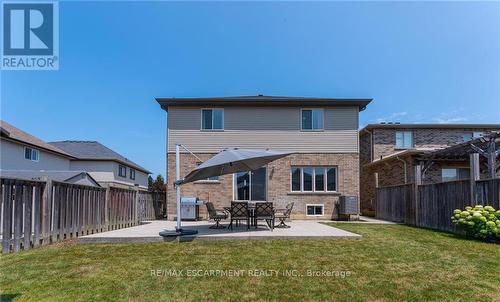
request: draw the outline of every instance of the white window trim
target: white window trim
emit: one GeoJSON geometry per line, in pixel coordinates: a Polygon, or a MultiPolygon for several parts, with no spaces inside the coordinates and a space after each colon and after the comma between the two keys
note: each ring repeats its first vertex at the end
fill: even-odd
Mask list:
{"type": "Polygon", "coordinates": [[[23,157],[24,159],[29,160],[35,162],[39,162],[40,155],[40,151],[38,149],[30,147],[24,147],[23,152],[24,150],[23,155],[23,157]],[[36,160],[32,159],[32,157],[31,155],[29,159],[28,159],[25,157],[26,153],[26,149],[30,149],[33,151],[31,152],[36,151],[37,153],[37,158],[36,160]]]}
{"type": "Polygon", "coordinates": [[[129,179],[134,180],[135,180],[136,176],[136,170],[131,168],[129,168],[129,179]],[[132,175],[133,173],[133,177],[132,179],[132,175]]]}
{"type": "Polygon", "coordinates": [[[123,178],[127,178],[127,166],[119,164],[118,167],[118,176],[123,178]],[[124,167],[125,175],[121,175],[120,172],[120,167],[124,167]]]}
{"type": "MultiPolygon", "coordinates": [[[[325,127],[324,128],[325,120],[325,112],[324,108],[301,108],[300,111],[299,119],[300,131],[305,132],[323,132],[325,127]],[[322,112],[323,117],[322,120],[322,125],[321,129],[303,129],[302,118],[302,111],[304,111],[305,110],[321,110],[322,112]]],[[[314,122],[312,119],[312,123],[314,124],[314,122]]]]}
{"type": "Polygon", "coordinates": [[[394,133],[394,137],[395,141],[394,148],[396,150],[406,150],[414,148],[414,134],[412,130],[401,130],[399,131],[395,131],[394,133]],[[408,132],[409,133],[411,134],[411,142],[409,147],[398,147],[397,144],[397,133],[399,132],[403,133],[403,141],[404,139],[404,133],[408,132]]]}
{"type": "Polygon", "coordinates": [[[320,217],[324,216],[324,204],[306,204],[305,209],[306,216],[315,217],[320,217]],[[320,207],[322,208],[322,213],[321,215],[315,214],[312,215],[308,214],[307,209],[309,206],[320,207]]]}
{"type": "Polygon", "coordinates": [[[225,113],[224,108],[201,108],[200,111],[200,131],[207,132],[223,132],[225,127],[225,113]],[[214,115],[213,114],[213,110],[222,110],[222,129],[205,129],[203,127],[203,110],[212,110],[212,128],[213,128],[214,121],[213,120],[214,115]]]}
{"type": "Polygon", "coordinates": [[[338,193],[338,166],[323,166],[291,166],[290,171],[290,193],[302,193],[306,194],[317,193],[338,193]],[[303,187],[304,183],[303,168],[313,168],[312,181],[312,191],[304,191],[303,187]],[[315,175],[316,177],[315,170],[317,168],[324,168],[324,182],[325,190],[321,190],[317,191],[315,187],[315,175]],[[335,182],[336,190],[328,190],[327,179],[327,172],[329,168],[333,168],[336,170],[335,175],[335,182]],[[295,168],[300,169],[300,191],[293,190],[293,183],[292,176],[293,178],[292,169],[295,168]]]}

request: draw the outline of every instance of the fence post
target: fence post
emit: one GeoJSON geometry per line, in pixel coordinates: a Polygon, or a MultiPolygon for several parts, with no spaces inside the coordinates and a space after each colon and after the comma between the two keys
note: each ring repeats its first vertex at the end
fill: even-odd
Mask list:
{"type": "Polygon", "coordinates": [[[422,183],[422,166],[417,164],[414,168],[414,173],[415,177],[414,182],[414,194],[413,199],[414,197],[415,213],[415,226],[419,226],[419,206],[420,202],[419,197],[419,187],[422,183]]]}
{"type": "Polygon", "coordinates": [[[110,209],[109,210],[111,194],[110,191],[110,185],[106,186],[105,199],[105,204],[104,208],[105,214],[105,223],[104,230],[107,231],[111,230],[110,227],[109,219],[110,219],[109,215],[110,209]]]}
{"type": "Polygon", "coordinates": [[[138,211],[139,207],[138,208],[139,200],[139,190],[138,188],[134,188],[135,193],[134,204],[134,225],[139,224],[138,218],[139,219],[138,211]]]}
{"type": "Polygon", "coordinates": [[[43,178],[45,183],[45,187],[43,192],[42,201],[42,208],[41,206],[42,212],[41,220],[42,232],[42,246],[50,243],[51,232],[52,202],[52,180],[46,177],[43,178]]]}
{"type": "Polygon", "coordinates": [[[471,204],[476,204],[476,198],[477,200],[476,194],[477,190],[476,185],[476,181],[480,179],[479,162],[479,153],[474,153],[470,154],[470,192],[471,204]]]}

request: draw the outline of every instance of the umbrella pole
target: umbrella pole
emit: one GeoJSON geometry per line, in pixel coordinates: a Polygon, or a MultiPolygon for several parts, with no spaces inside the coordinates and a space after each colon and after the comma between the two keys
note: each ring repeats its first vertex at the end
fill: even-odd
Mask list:
{"type": "Polygon", "coordinates": [[[174,183],[176,190],[176,207],[177,205],[176,211],[177,215],[176,220],[177,222],[175,231],[171,231],[165,230],[160,232],[159,234],[164,237],[174,237],[186,235],[193,235],[199,232],[196,230],[182,229],[181,222],[181,190],[180,185],[181,187],[180,168],[180,144],[175,144],[176,156],[176,167],[175,174],[176,180],[174,183]]]}
{"type": "Polygon", "coordinates": [[[176,143],[175,147],[176,153],[176,180],[175,184],[176,190],[176,202],[177,220],[176,231],[180,232],[182,230],[181,225],[181,190],[179,182],[180,180],[180,145],[176,143]]]}

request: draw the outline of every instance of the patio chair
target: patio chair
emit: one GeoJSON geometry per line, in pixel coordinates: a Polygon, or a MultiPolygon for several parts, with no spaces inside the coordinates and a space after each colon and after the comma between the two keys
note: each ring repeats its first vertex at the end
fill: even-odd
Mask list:
{"type": "Polygon", "coordinates": [[[209,215],[209,219],[212,219],[217,223],[209,228],[212,229],[224,229],[225,227],[226,226],[220,225],[220,221],[228,218],[228,213],[226,210],[216,209],[213,204],[212,202],[206,202],[205,204],[209,215]]]}
{"type": "Polygon", "coordinates": [[[249,229],[250,223],[250,218],[248,204],[247,202],[231,202],[230,217],[230,222],[229,227],[232,231],[233,227],[233,221],[236,221],[237,224],[240,221],[246,221],[247,225],[247,229],[249,229]]]}
{"type": "Polygon", "coordinates": [[[255,224],[255,228],[257,228],[257,224],[258,220],[265,220],[270,229],[273,230],[274,228],[275,214],[272,202],[260,202],[255,204],[255,212],[254,216],[255,224]]]}
{"type": "Polygon", "coordinates": [[[274,227],[279,228],[290,228],[290,226],[288,225],[286,225],[285,220],[290,218],[291,213],[294,205],[294,202],[290,202],[292,203],[287,204],[285,208],[285,209],[276,210],[275,214],[275,218],[279,219],[280,221],[280,223],[274,227]]]}

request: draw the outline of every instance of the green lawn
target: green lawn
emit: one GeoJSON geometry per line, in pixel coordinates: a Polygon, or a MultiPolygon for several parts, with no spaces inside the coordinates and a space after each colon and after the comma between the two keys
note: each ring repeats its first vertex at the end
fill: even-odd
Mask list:
{"type": "Polygon", "coordinates": [[[362,240],[248,241],[227,241],[175,243],[94,245],[79,245],[68,243],[46,247],[17,254],[9,254],[0,258],[0,287],[3,301],[11,299],[15,301],[34,300],[58,301],[67,300],[137,300],[141,301],[160,300],[230,300],[234,301],[303,300],[438,301],[491,301],[500,301],[500,245],[460,239],[448,234],[397,225],[378,225],[336,224],[337,227],[363,235],[362,240]],[[224,270],[246,270],[241,277],[216,276],[200,277],[151,276],[151,269],[168,270],[224,270]],[[280,270],[277,276],[248,276],[248,270],[280,270]],[[307,276],[307,270],[332,272],[335,276],[307,276]],[[292,270],[297,276],[286,277],[282,275],[284,270],[292,270]],[[341,271],[351,275],[342,278],[334,274],[341,271]]]}

